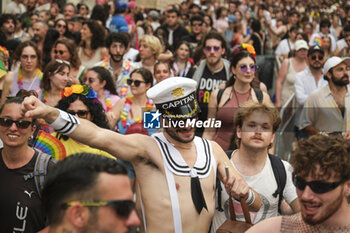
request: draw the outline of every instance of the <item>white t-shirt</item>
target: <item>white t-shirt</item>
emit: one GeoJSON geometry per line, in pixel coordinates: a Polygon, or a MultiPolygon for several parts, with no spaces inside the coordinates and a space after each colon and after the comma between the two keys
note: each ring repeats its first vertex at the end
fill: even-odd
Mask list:
{"type": "MultiPolygon", "coordinates": [[[[250,216],[253,224],[255,224],[265,219],[279,215],[278,214],[278,195],[275,199],[272,194],[276,191],[277,185],[275,177],[272,168],[271,163],[269,158],[267,158],[264,168],[261,172],[253,176],[245,176],[240,173],[240,174],[250,187],[251,187],[258,193],[260,197],[262,202],[262,206],[258,212],[250,212],[250,216]]],[[[224,210],[223,212],[217,211],[217,194],[216,197],[215,204],[216,206],[213,221],[211,232],[213,233],[216,232],[217,228],[221,226],[225,220],[230,219],[229,217],[228,200],[229,196],[225,190],[223,183],[221,183],[222,188],[221,197],[222,202],[221,205],[224,210]]],[[[289,204],[297,198],[296,189],[292,182],[292,169],[291,165],[287,162],[282,160],[285,167],[287,176],[286,185],[283,192],[283,196],[287,203],[289,204]]],[[[236,215],[236,219],[240,221],[245,221],[243,213],[241,206],[239,202],[234,201],[234,206],[236,215]]],[[[232,157],[236,155],[234,150],[232,157]]],[[[236,169],[239,172],[231,160],[230,160],[233,165],[236,169]]]]}
{"type": "Polygon", "coordinates": [[[292,50],[294,50],[294,43],[287,39],[283,39],[279,44],[276,49],[275,52],[275,54],[280,55],[286,55],[292,50]]]}

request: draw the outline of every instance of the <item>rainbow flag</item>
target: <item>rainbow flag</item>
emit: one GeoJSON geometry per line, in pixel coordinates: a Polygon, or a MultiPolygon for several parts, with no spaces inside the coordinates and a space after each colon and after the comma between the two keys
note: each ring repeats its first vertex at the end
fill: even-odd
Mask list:
{"type": "Polygon", "coordinates": [[[53,136],[41,130],[40,130],[38,134],[34,143],[34,148],[35,148],[51,156],[58,161],[63,160],[66,156],[66,151],[64,146],[60,140],[53,136]]]}
{"type": "Polygon", "coordinates": [[[0,60],[0,78],[3,78],[7,73],[7,69],[6,69],[4,64],[2,60],[0,60]]]}
{"type": "Polygon", "coordinates": [[[315,37],[314,40],[315,44],[321,47],[322,47],[323,41],[323,39],[319,37],[315,37]]]}

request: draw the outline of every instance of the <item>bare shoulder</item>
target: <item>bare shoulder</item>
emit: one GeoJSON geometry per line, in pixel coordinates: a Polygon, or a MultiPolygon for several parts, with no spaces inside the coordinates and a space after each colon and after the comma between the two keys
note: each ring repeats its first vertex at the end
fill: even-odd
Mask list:
{"type": "Polygon", "coordinates": [[[213,155],[217,161],[222,159],[219,158],[226,157],[226,155],[224,151],[219,144],[214,141],[210,141],[211,143],[213,155]]]}
{"type": "Polygon", "coordinates": [[[250,233],[274,233],[274,232],[278,233],[280,232],[282,217],[280,216],[277,217],[269,218],[262,221],[252,227],[247,231],[245,232],[250,233]]]}

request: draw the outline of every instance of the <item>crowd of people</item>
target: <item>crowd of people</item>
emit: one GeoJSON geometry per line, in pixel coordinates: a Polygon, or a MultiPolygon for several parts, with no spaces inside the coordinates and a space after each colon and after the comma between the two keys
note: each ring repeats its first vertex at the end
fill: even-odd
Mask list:
{"type": "Polygon", "coordinates": [[[230,216],[230,203],[232,198],[236,219],[244,221],[240,200],[246,201],[253,226],[248,232],[350,232],[350,85],[350,5],[347,1],[185,0],[178,4],[169,4],[163,9],[142,6],[133,0],[96,0],[95,4],[57,0],[11,0],[0,15],[0,138],[3,146],[0,150],[0,184],[6,192],[0,196],[0,228],[5,232],[154,232],[216,232],[230,216]],[[288,107],[293,103],[294,139],[291,161],[283,161],[274,151],[275,137],[281,125],[280,111],[288,107]],[[34,146],[40,135],[44,135],[64,151],[64,157],[52,154],[51,158],[34,146]],[[186,124],[193,121],[200,122],[216,121],[221,124],[186,124]],[[164,127],[145,127],[157,121],[164,127]],[[145,113],[152,114],[150,120],[145,113]]]}

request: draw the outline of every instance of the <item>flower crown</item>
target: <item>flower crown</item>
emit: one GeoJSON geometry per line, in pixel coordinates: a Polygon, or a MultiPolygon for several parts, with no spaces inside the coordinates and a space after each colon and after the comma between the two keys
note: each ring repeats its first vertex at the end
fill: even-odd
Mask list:
{"type": "Polygon", "coordinates": [[[62,98],[68,97],[73,94],[78,94],[86,96],[86,98],[96,99],[97,98],[97,94],[91,87],[84,85],[72,85],[72,86],[64,88],[64,89],[62,92],[62,98]]]}
{"type": "Polygon", "coordinates": [[[242,43],[238,45],[234,48],[234,52],[237,49],[241,50],[239,51],[245,50],[251,54],[252,54],[255,59],[256,59],[256,55],[255,48],[251,45],[246,43],[242,43]]]}
{"type": "Polygon", "coordinates": [[[9,54],[8,50],[4,47],[0,46],[0,51],[1,51],[7,56],[9,56],[9,54]]]}

